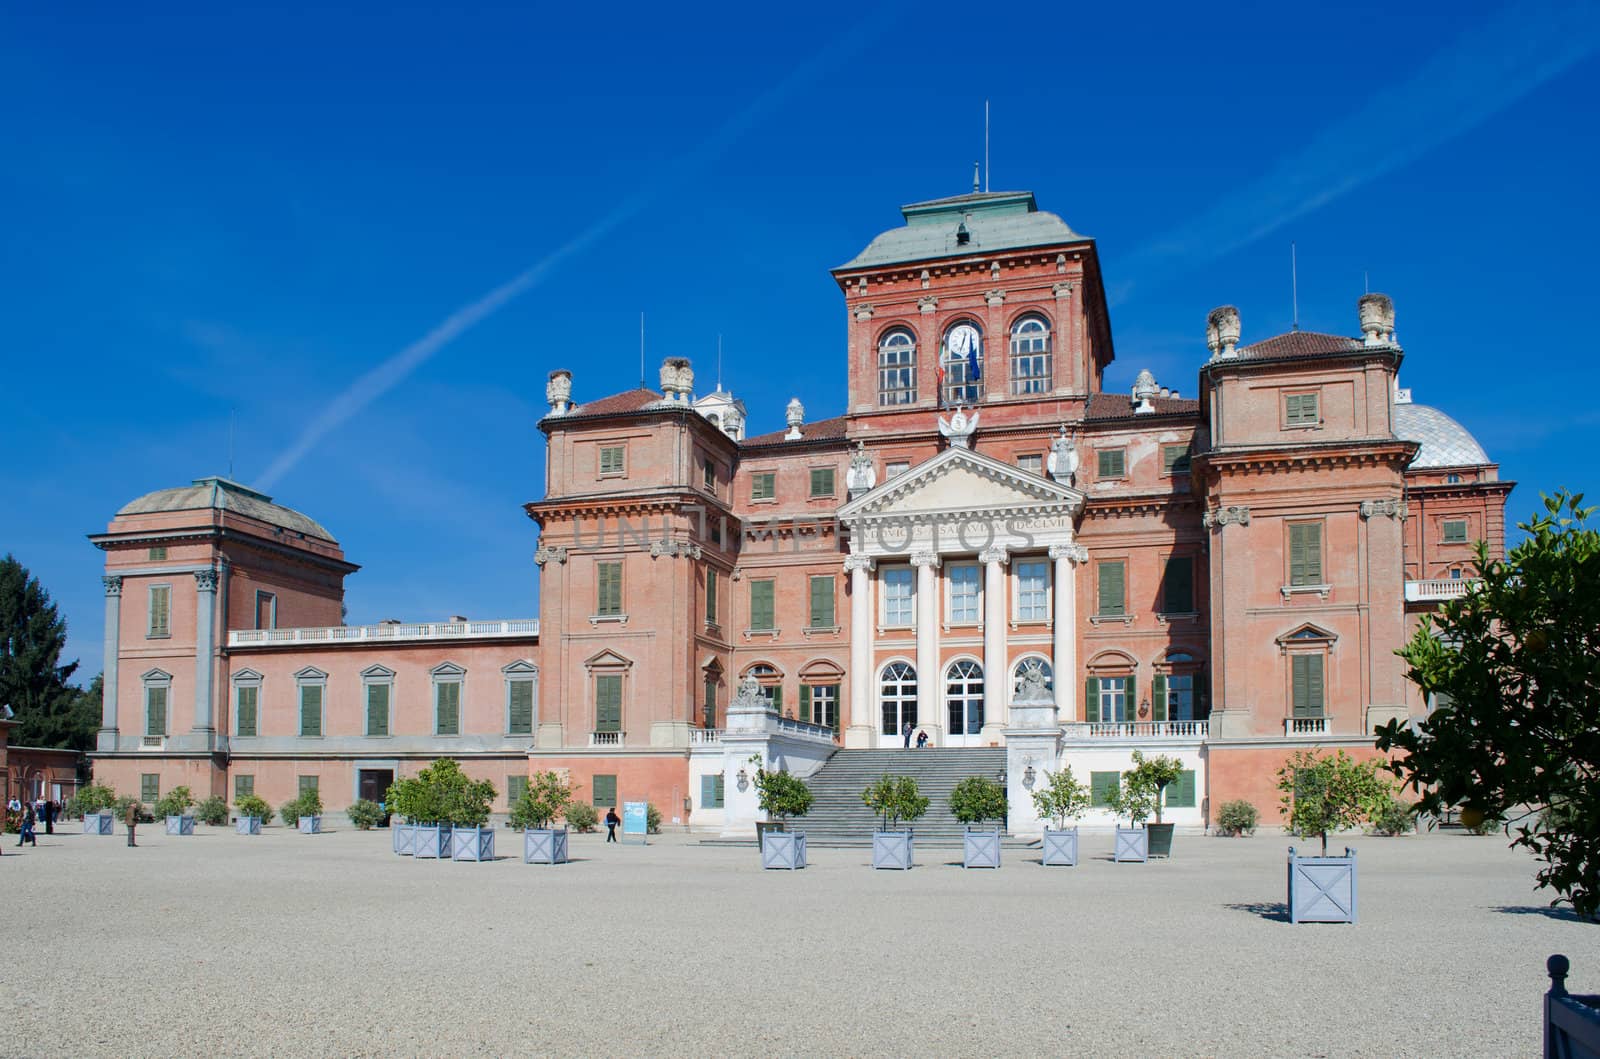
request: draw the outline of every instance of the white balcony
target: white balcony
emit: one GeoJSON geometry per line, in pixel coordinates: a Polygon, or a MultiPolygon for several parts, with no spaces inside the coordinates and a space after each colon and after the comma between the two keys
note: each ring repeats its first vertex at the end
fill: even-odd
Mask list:
{"type": "Polygon", "coordinates": [[[592,748],[607,747],[620,747],[624,745],[625,733],[612,731],[596,731],[590,733],[588,746],[592,748]]]}
{"type": "Polygon", "coordinates": [[[400,642],[480,640],[507,638],[536,638],[539,633],[539,619],[429,623],[381,623],[372,625],[242,630],[229,631],[228,647],[284,647],[302,645],[330,645],[390,644],[400,642]]]}
{"type": "Polygon", "coordinates": [[[1479,584],[1479,579],[1427,579],[1423,580],[1406,580],[1404,589],[1406,602],[1441,602],[1465,596],[1479,584]]]}
{"type": "Polygon", "coordinates": [[[1074,722],[1063,725],[1065,738],[1071,740],[1116,739],[1126,740],[1149,739],[1204,739],[1208,736],[1209,722],[1205,720],[1176,720],[1169,721],[1111,722],[1074,722]]]}
{"type": "Polygon", "coordinates": [[[690,728],[690,746],[705,746],[720,745],[722,738],[722,729],[690,728]]]}
{"type": "Polygon", "coordinates": [[[1329,730],[1328,718],[1324,717],[1292,717],[1284,719],[1285,736],[1327,735],[1329,730]]]}

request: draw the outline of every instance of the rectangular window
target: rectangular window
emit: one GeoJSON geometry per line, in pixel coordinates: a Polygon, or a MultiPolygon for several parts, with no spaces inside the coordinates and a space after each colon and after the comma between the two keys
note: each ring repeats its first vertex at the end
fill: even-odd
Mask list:
{"type": "Polygon", "coordinates": [[[908,461],[897,461],[886,464],[886,480],[891,480],[909,471],[910,465],[908,461]]]}
{"type": "Polygon", "coordinates": [[[1190,445],[1164,445],[1162,449],[1162,466],[1163,474],[1172,475],[1186,474],[1191,470],[1190,445]]]}
{"type": "Polygon", "coordinates": [[[300,699],[300,735],[304,737],[320,737],[322,733],[323,686],[319,684],[302,684],[299,689],[300,699]]]}
{"type": "Polygon", "coordinates": [[[529,785],[529,778],[526,774],[508,775],[506,788],[507,792],[507,802],[508,808],[513,807],[520,801],[527,790],[529,785]]]}
{"type": "Polygon", "coordinates": [[[622,614],[622,564],[618,562],[599,562],[597,566],[597,601],[596,614],[602,616],[616,616],[622,614]]]}
{"type": "Polygon", "coordinates": [[[718,573],[716,569],[708,567],[706,571],[705,616],[705,622],[709,625],[718,625],[718,573]]]}
{"type": "Polygon", "coordinates": [[[1097,477],[1101,479],[1121,478],[1125,476],[1126,470],[1126,461],[1125,450],[1119,449],[1112,450],[1101,450],[1097,452],[1097,477]]]}
{"type": "Polygon", "coordinates": [[[611,808],[617,805],[617,777],[613,774],[608,775],[596,775],[592,777],[592,805],[596,808],[611,808]]]}
{"type": "Polygon", "coordinates": [[[461,682],[454,680],[435,682],[436,716],[436,735],[458,735],[460,726],[461,682]]]}
{"type": "Polygon", "coordinates": [[[1017,583],[1018,587],[1017,610],[1017,621],[1044,621],[1049,619],[1049,567],[1045,561],[1024,561],[1017,564],[1017,583]]]}
{"type": "Polygon", "coordinates": [[[753,473],[751,479],[752,485],[751,500],[768,500],[775,499],[775,483],[776,473],[771,471],[753,473]]]}
{"type": "Polygon", "coordinates": [[[1194,711],[1194,676],[1190,674],[1171,674],[1166,679],[1166,690],[1168,714],[1170,719],[1176,721],[1187,721],[1201,719],[1196,717],[1194,711]]]}
{"type": "Polygon", "coordinates": [[[1182,770],[1177,778],[1166,787],[1164,793],[1164,804],[1170,808],[1193,808],[1196,804],[1196,791],[1195,772],[1191,770],[1182,770]]]}
{"type": "Polygon", "coordinates": [[[1300,718],[1314,718],[1324,716],[1324,657],[1319,654],[1291,655],[1292,700],[1293,716],[1300,718]]]}
{"type": "Polygon", "coordinates": [[[390,701],[391,685],[385,682],[371,682],[366,684],[366,735],[371,736],[390,736],[390,701]]]}
{"type": "Polygon", "coordinates": [[[1026,454],[1017,456],[1018,467],[1022,470],[1037,474],[1043,474],[1043,456],[1039,454],[1026,454]]]}
{"type": "Polygon", "coordinates": [[[146,687],[146,707],[147,717],[146,736],[158,737],[166,735],[167,723],[168,703],[170,688],[164,685],[146,687]]]}
{"type": "Polygon", "coordinates": [[[1185,556],[1170,556],[1167,560],[1163,577],[1162,606],[1163,614],[1185,614],[1195,612],[1194,593],[1193,558],[1185,556]]]}
{"type": "Polygon", "coordinates": [[[1447,520],[1442,523],[1442,543],[1463,543],[1467,542],[1468,525],[1465,520],[1447,520]]]}
{"type": "Polygon", "coordinates": [[[822,575],[809,577],[810,591],[809,626],[815,630],[835,627],[835,605],[834,580],[832,576],[822,575]]]}
{"type": "Polygon", "coordinates": [[[838,716],[837,707],[839,695],[839,684],[824,684],[812,685],[802,684],[800,688],[801,702],[800,717],[803,721],[838,730],[838,716]]]}
{"type": "Polygon", "coordinates": [[[1092,771],[1090,777],[1091,806],[1098,808],[1108,808],[1120,788],[1121,780],[1120,773],[1116,771],[1092,771]]]}
{"type": "Polygon", "coordinates": [[[148,637],[170,637],[170,611],[171,589],[166,585],[156,585],[149,588],[149,614],[148,637]]]}
{"type": "Polygon", "coordinates": [[[303,795],[309,792],[319,792],[319,775],[299,775],[297,778],[297,794],[303,795]]]}
{"type": "Polygon", "coordinates": [[[980,571],[978,566],[971,564],[949,566],[947,573],[949,598],[949,623],[954,624],[976,624],[981,620],[980,585],[980,571]]]}
{"type": "Polygon", "coordinates": [[[1289,394],[1284,396],[1285,422],[1288,426],[1313,426],[1320,425],[1319,398],[1317,393],[1304,393],[1302,394],[1289,394]]]}
{"type": "Polygon", "coordinates": [[[1128,677],[1107,677],[1098,679],[1098,720],[1103,723],[1122,723],[1128,720],[1128,700],[1133,680],[1128,677]]]}
{"type": "Polygon", "coordinates": [[[701,776],[701,807],[705,809],[720,809],[724,807],[724,776],[719,774],[701,776]]]}
{"type": "Polygon", "coordinates": [[[1127,615],[1126,593],[1125,560],[1105,560],[1098,564],[1098,602],[1097,615],[1104,617],[1119,617],[1127,615]]]}
{"type": "Polygon", "coordinates": [[[254,685],[236,687],[236,735],[241,736],[258,736],[259,687],[254,685]]]}
{"type": "Polygon", "coordinates": [[[603,674],[595,677],[595,700],[596,732],[607,733],[620,733],[621,713],[622,678],[621,674],[603,674]]]}
{"type": "Polygon", "coordinates": [[[164,546],[155,546],[148,549],[148,559],[152,561],[161,561],[168,559],[168,549],[164,546]]]}
{"type": "Polygon", "coordinates": [[[810,496],[813,498],[833,496],[835,491],[834,468],[829,467],[825,468],[812,468],[810,472],[810,496]]]}
{"type": "Polygon", "coordinates": [[[508,733],[514,735],[529,735],[533,734],[534,718],[534,694],[535,684],[532,679],[516,678],[507,681],[508,714],[508,733]]]}
{"type": "Polygon", "coordinates": [[[716,728],[717,706],[717,698],[719,682],[715,675],[707,675],[704,681],[703,708],[703,715],[702,724],[705,729],[712,729],[716,728]]]}
{"type": "Polygon", "coordinates": [[[235,802],[243,798],[254,795],[254,774],[235,774],[234,797],[235,802]]]}
{"type": "Polygon", "coordinates": [[[914,588],[913,571],[908,567],[890,567],[882,570],[881,574],[883,597],[883,623],[887,626],[910,626],[914,620],[914,588]]]}
{"type": "Polygon", "coordinates": [[[275,594],[266,592],[258,591],[255,597],[255,629],[272,629],[277,627],[276,599],[275,594]]]}
{"type": "Polygon", "coordinates": [[[1290,586],[1314,586],[1323,584],[1322,553],[1322,523],[1294,523],[1289,525],[1290,543],[1290,586]]]}
{"type": "Polygon", "coordinates": [[[750,587],[750,628],[755,631],[775,631],[775,582],[770,579],[751,580],[750,587]]]}
{"type": "Polygon", "coordinates": [[[708,458],[703,460],[703,488],[714,493],[716,486],[717,470],[715,461],[708,458]]]}
{"type": "Polygon", "coordinates": [[[141,774],[140,780],[141,798],[143,802],[152,803],[158,800],[160,796],[160,774],[141,774]]]}
{"type": "Polygon", "coordinates": [[[608,476],[619,476],[625,473],[625,446],[603,446],[599,448],[599,475],[603,477],[608,476]]]}

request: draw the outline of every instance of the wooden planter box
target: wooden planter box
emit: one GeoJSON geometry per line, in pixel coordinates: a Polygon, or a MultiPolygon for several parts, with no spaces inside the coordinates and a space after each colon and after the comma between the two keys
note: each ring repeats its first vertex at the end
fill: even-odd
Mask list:
{"type": "Polygon", "coordinates": [[[1063,830],[1054,830],[1047,828],[1043,832],[1042,855],[1042,864],[1046,866],[1076,866],[1078,859],[1078,845],[1079,831],[1077,827],[1063,830]]]}
{"type": "Polygon", "coordinates": [[[909,870],[913,865],[914,852],[913,833],[910,829],[892,831],[874,831],[872,837],[872,865],[874,869],[909,870]]]}
{"type": "Polygon", "coordinates": [[[242,816],[235,819],[236,833],[243,835],[261,835],[262,819],[256,816],[242,816]]]}
{"type": "Polygon", "coordinates": [[[1142,863],[1147,861],[1149,854],[1148,832],[1143,828],[1125,828],[1118,826],[1115,831],[1114,862],[1135,862],[1142,863]]]}
{"type": "Polygon", "coordinates": [[[100,835],[113,835],[114,815],[108,812],[86,814],[83,818],[83,829],[85,834],[100,835]]]}
{"type": "Polygon", "coordinates": [[[298,818],[298,831],[303,834],[320,834],[322,817],[320,816],[302,816],[298,818]]]}
{"type": "Polygon", "coordinates": [[[524,834],[524,863],[562,864],[569,861],[569,832],[567,828],[559,829],[525,829],[524,834]]]}
{"type": "Polygon", "coordinates": [[[1566,956],[1558,954],[1547,958],[1547,971],[1552,982],[1544,1001],[1544,1059],[1580,1059],[1600,1055],[1600,996],[1569,994],[1564,983],[1571,964],[1566,956]]]}
{"type": "Polygon", "coordinates": [[[1300,857],[1290,846],[1288,861],[1288,909],[1290,922],[1340,922],[1357,923],[1357,877],[1355,852],[1347,847],[1343,857],[1300,857]]]}
{"type": "Polygon", "coordinates": [[[490,861],[494,860],[495,832],[491,827],[454,827],[450,833],[451,856],[454,861],[490,861]]]}
{"type": "Polygon", "coordinates": [[[194,816],[182,815],[174,816],[168,815],[165,819],[166,835],[181,835],[193,836],[195,827],[195,820],[194,816]]]}
{"type": "Polygon", "coordinates": [[[1144,826],[1148,837],[1148,856],[1170,857],[1172,851],[1174,824],[1170,823],[1155,823],[1144,826]]]}
{"type": "Polygon", "coordinates": [[[417,859],[448,859],[451,855],[450,825],[416,825],[414,829],[413,856],[417,859]]]}
{"type": "Polygon", "coordinates": [[[963,868],[993,868],[998,869],[1001,865],[1001,834],[998,828],[991,831],[974,831],[969,828],[963,834],[963,868]]]}
{"type": "Polygon", "coordinates": [[[761,848],[763,869],[784,870],[798,870],[806,867],[807,845],[805,833],[768,830],[763,837],[761,848]]]}
{"type": "Polygon", "coordinates": [[[415,825],[403,824],[391,824],[393,850],[397,855],[406,856],[412,855],[416,829],[415,825]]]}

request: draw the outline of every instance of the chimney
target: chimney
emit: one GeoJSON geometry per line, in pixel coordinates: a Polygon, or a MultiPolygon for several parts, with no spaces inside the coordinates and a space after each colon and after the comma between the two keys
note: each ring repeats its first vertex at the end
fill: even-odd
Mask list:
{"type": "Polygon", "coordinates": [[[565,414],[571,408],[572,373],[565,369],[558,369],[549,373],[546,390],[546,397],[553,415],[565,414]]]}
{"type": "Polygon", "coordinates": [[[1378,293],[1367,293],[1358,300],[1358,311],[1361,329],[1365,336],[1365,346],[1394,345],[1394,308],[1392,300],[1388,296],[1378,293]]]}
{"type": "Polygon", "coordinates": [[[660,384],[664,399],[686,404],[690,402],[693,386],[693,373],[689,359],[680,357],[668,357],[663,360],[659,373],[660,384]]]}
{"type": "Polygon", "coordinates": [[[786,407],[786,422],[789,428],[784,440],[796,440],[802,437],[800,428],[804,420],[804,407],[797,397],[793,397],[786,407]]]}
{"type": "Polygon", "coordinates": [[[1155,410],[1149,400],[1159,393],[1159,387],[1152,373],[1147,369],[1142,369],[1138,374],[1132,391],[1135,404],[1134,410],[1135,414],[1152,414],[1155,410]]]}
{"type": "Polygon", "coordinates": [[[1212,310],[1207,316],[1207,344],[1212,354],[1212,359],[1234,357],[1241,332],[1240,316],[1237,308],[1233,306],[1222,306],[1212,310]]]}

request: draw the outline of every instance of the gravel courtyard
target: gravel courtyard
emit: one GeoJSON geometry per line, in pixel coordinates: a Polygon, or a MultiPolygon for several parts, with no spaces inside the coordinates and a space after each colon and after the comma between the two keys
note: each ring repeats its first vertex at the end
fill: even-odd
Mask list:
{"type": "Polygon", "coordinates": [[[1043,869],[1034,855],[1009,850],[1001,871],[961,871],[956,850],[922,850],[911,873],[870,871],[865,850],[817,849],[802,873],[760,872],[755,848],[704,847],[687,835],[660,836],[645,848],[574,835],[571,865],[525,866],[511,832],[500,832],[502,860],[482,865],[395,858],[387,830],[303,836],[274,827],[255,839],[204,826],[190,839],[141,827],[138,850],[117,836],[41,835],[38,849],[18,850],[9,834],[0,867],[8,900],[0,1053],[10,1056],[676,1054],[802,1055],[1537,1055],[1544,958],[1557,951],[1573,958],[1575,989],[1600,992],[1600,928],[1548,909],[1532,884],[1534,862],[1499,839],[1440,834],[1399,839],[1353,838],[1361,863],[1360,925],[1289,925],[1282,915],[1285,837],[1272,831],[1234,840],[1179,833],[1173,860],[1129,866],[1109,862],[1111,835],[1085,832],[1079,867],[1043,869]]]}

